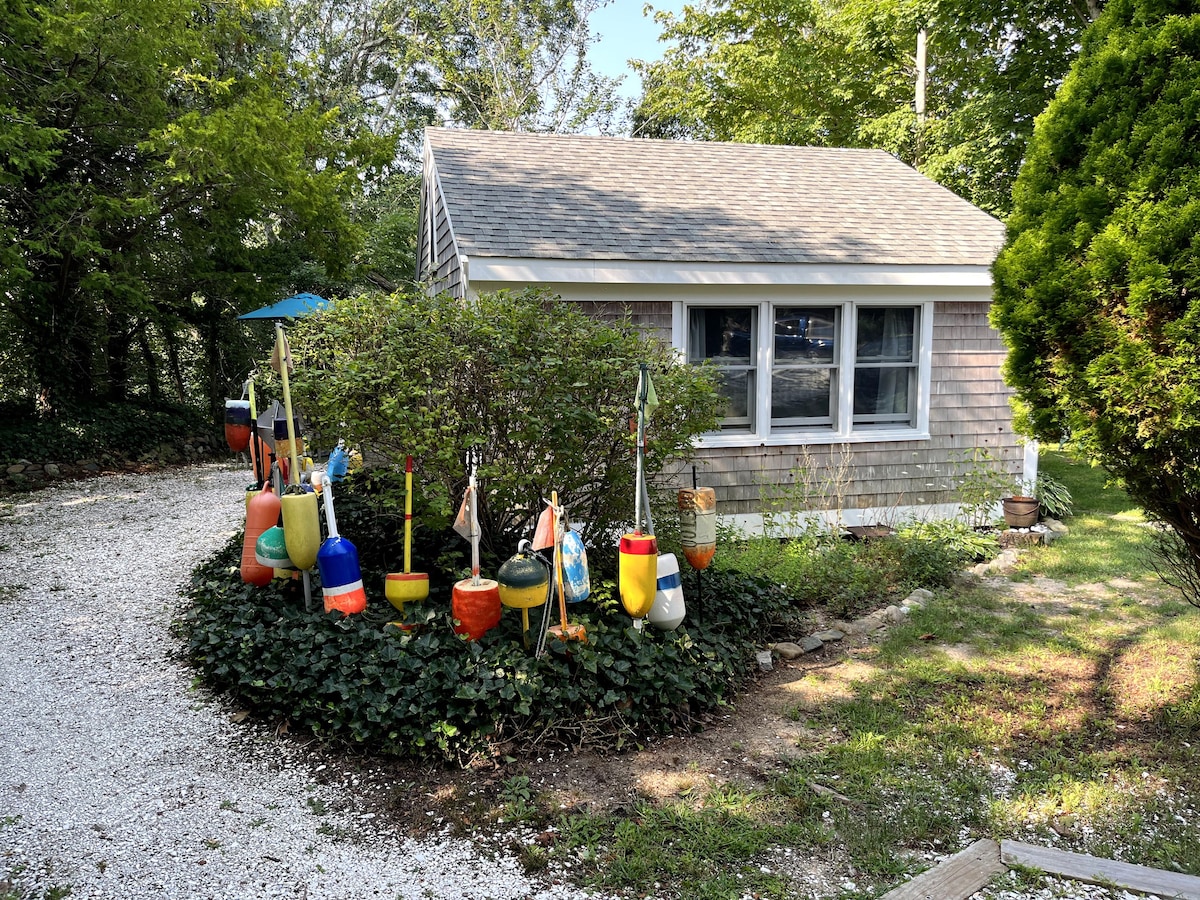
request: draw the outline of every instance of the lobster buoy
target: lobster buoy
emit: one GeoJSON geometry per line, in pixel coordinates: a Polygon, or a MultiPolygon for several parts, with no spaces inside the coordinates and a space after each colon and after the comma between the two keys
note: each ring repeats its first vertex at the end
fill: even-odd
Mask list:
{"type": "Polygon", "coordinates": [[[454,626],[455,634],[466,635],[469,640],[477,640],[492,628],[499,624],[502,609],[498,582],[492,579],[480,578],[476,581],[473,577],[468,577],[456,583],[452,591],[452,615],[460,623],[454,626]]]}
{"type": "Polygon", "coordinates": [[[564,590],[566,602],[579,602],[587,599],[590,595],[590,580],[585,546],[579,534],[572,529],[566,529],[562,540],[561,557],[564,581],[564,590]]]}
{"type": "Polygon", "coordinates": [[[273,576],[273,564],[262,563],[257,559],[256,552],[257,544],[262,534],[276,525],[279,520],[280,508],[278,496],[268,487],[249,497],[246,504],[246,522],[240,569],[243,582],[261,587],[269,584],[273,576]]]}
{"type": "Polygon", "coordinates": [[[340,481],[345,477],[348,467],[348,461],[346,452],[343,441],[340,441],[330,453],[327,461],[326,470],[327,477],[334,481],[340,481]]]}
{"type": "Polygon", "coordinates": [[[224,426],[227,443],[231,450],[235,452],[241,452],[248,447],[251,435],[251,425],[250,402],[246,400],[234,400],[226,399],[225,404],[225,421],[224,426]]]}
{"type": "Polygon", "coordinates": [[[279,577],[279,570],[287,570],[295,567],[287,552],[285,535],[282,527],[277,525],[264,530],[257,540],[255,547],[255,554],[257,562],[261,565],[271,568],[275,576],[279,577]]]}
{"type": "Polygon", "coordinates": [[[359,613],[366,608],[367,601],[360,568],[357,550],[351,542],[340,536],[332,536],[324,541],[317,554],[317,563],[321,579],[325,612],[337,610],[345,615],[359,613]]]}
{"type": "MultiPolygon", "coordinates": [[[[273,421],[273,429],[276,457],[280,460],[291,460],[292,442],[288,434],[288,422],[286,416],[276,417],[273,421]]],[[[299,423],[294,416],[292,422],[295,438],[295,454],[298,459],[304,455],[304,441],[300,433],[299,423]]],[[[294,480],[299,481],[299,472],[294,480]]]]}
{"type": "Polygon", "coordinates": [[[366,608],[367,603],[356,546],[348,540],[339,535],[333,500],[332,482],[326,483],[320,472],[314,474],[313,487],[322,493],[325,506],[328,536],[318,549],[317,564],[322,584],[324,608],[327,613],[336,610],[345,615],[360,613],[366,608]]]}
{"type": "Polygon", "coordinates": [[[284,533],[286,542],[287,554],[297,569],[307,570],[312,568],[316,562],[321,541],[320,536],[320,527],[316,494],[311,492],[285,493],[280,499],[284,533]]]}
{"type": "Polygon", "coordinates": [[[400,573],[387,573],[385,577],[385,595],[388,600],[399,612],[403,613],[405,604],[423,602],[429,595],[429,577],[427,573],[398,572],[400,573]]]}
{"type": "Polygon", "coordinates": [[[654,602],[657,585],[657,542],[653,535],[633,533],[622,536],[619,543],[619,590],[623,606],[628,614],[636,620],[646,616],[654,602]]]}
{"type": "Polygon", "coordinates": [[[678,491],[678,505],[680,516],[680,539],[685,558],[692,569],[703,570],[709,566],[715,554],[716,544],[716,498],[714,489],[706,486],[678,491]]]}
{"type": "Polygon", "coordinates": [[[646,619],[653,625],[665,631],[674,630],[685,618],[685,605],[680,570],[676,556],[672,554],[662,554],[657,559],[657,578],[655,598],[646,619]]]}
{"type": "Polygon", "coordinates": [[[546,604],[548,597],[549,575],[546,567],[529,554],[519,552],[501,565],[497,573],[500,601],[504,606],[522,610],[523,631],[529,631],[528,609],[546,604]]]}

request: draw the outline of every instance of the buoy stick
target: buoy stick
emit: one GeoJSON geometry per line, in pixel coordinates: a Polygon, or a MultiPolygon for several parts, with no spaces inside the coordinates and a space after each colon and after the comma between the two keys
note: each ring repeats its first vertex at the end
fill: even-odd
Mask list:
{"type": "Polygon", "coordinates": [[[250,407],[251,423],[250,453],[253,473],[256,483],[260,486],[265,479],[261,477],[261,469],[255,445],[259,442],[256,404],[253,378],[252,374],[248,379],[246,384],[248,391],[250,407]]]}
{"type": "Polygon", "coordinates": [[[333,503],[331,482],[332,484],[332,479],[324,478],[321,483],[323,498],[327,521],[328,537],[333,538],[339,537],[333,503]]]}
{"type": "Polygon", "coordinates": [[[648,365],[642,362],[639,367],[638,415],[636,441],[635,513],[634,528],[634,535],[642,535],[642,521],[644,486],[644,459],[645,417],[648,365]]]}
{"type": "Polygon", "coordinates": [[[288,369],[290,364],[290,349],[284,336],[282,325],[277,322],[276,327],[277,344],[280,358],[280,370],[285,409],[287,433],[290,445],[290,480],[292,485],[298,485],[300,481],[300,473],[290,393],[288,369]]]}
{"type": "Polygon", "coordinates": [[[477,587],[480,583],[480,569],[479,546],[480,531],[478,521],[477,498],[477,481],[476,476],[477,466],[473,450],[469,480],[470,504],[469,510],[470,520],[470,535],[472,555],[472,584],[477,587]]]}
{"type": "Polygon", "coordinates": [[[409,454],[406,458],[406,470],[405,523],[404,550],[404,565],[403,572],[409,575],[411,568],[411,542],[412,520],[412,458],[409,454]]]}
{"type": "Polygon", "coordinates": [[[559,600],[559,605],[563,635],[567,635],[568,625],[563,577],[562,556],[562,532],[560,512],[558,501],[557,491],[552,491],[551,501],[553,522],[554,550],[553,558],[555,582],[559,600]]]}

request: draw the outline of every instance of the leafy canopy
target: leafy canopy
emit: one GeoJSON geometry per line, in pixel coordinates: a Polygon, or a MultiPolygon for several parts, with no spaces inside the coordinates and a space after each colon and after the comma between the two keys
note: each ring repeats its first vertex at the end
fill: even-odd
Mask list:
{"type": "Polygon", "coordinates": [[[637,132],[650,136],[809,145],[878,147],[887,150],[988,211],[1002,216],[1007,212],[1011,187],[1036,115],[1045,107],[1069,65],[1082,31],[1098,8],[1096,0],[1063,4],[1036,0],[712,0],[684,7],[681,14],[659,13],[664,39],[676,42],[658,62],[639,65],[646,87],[634,121],[637,132]],[[917,34],[923,27],[928,35],[926,113],[919,121],[914,107],[917,34]]]}
{"type": "Polygon", "coordinates": [[[1019,426],[1037,438],[1054,441],[1070,435],[1094,460],[1119,477],[1146,510],[1175,529],[1188,547],[1194,569],[1200,562],[1200,375],[1196,365],[1200,341],[1200,137],[1200,18],[1192,4],[1173,0],[1113,0],[1084,40],[1081,53],[1053,103],[1040,118],[1016,187],[1008,243],[995,265],[996,296],[992,319],[1010,347],[1004,373],[1019,395],[1019,426]]]}

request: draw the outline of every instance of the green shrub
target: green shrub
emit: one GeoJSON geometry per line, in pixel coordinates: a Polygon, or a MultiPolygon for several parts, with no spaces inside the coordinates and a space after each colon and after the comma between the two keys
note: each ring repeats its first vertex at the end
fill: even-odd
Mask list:
{"type": "Polygon", "coordinates": [[[0,463],[26,458],[38,461],[72,461],[80,459],[108,457],[135,458],[164,444],[177,444],[194,435],[213,432],[215,427],[207,413],[195,407],[167,404],[122,403],[97,405],[86,409],[65,410],[56,418],[40,419],[28,408],[12,409],[13,415],[0,414],[0,463]]]}
{"type": "Polygon", "coordinates": [[[975,529],[957,520],[932,520],[906,523],[898,529],[897,535],[906,541],[937,546],[947,555],[947,565],[958,566],[969,562],[993,559],[999,551],[998,541],[994,533],[975,529]]]}
{"type": "MultiPolygon", "coordinates": [[[[690,454],[692,437],[715,427],[718,402],[711,372],[676,361],[673,350],[626,323],[611,325],[543,292],[485,295],[468,304],[443,296],[358,297],[341,301],[322,314],[304,319],[290,335],[296,369],[291,381],[294,397],[318,432],[361,446],[366,455],[399,466],[412,454],[429,524],[448,523],[465,488],[468,452],[478,453],[481,490],[479,508],[484,545],[506,556],[530,530],[550,491],[555,489],[577,523],[583,523],[599,555],[615,555],[610,536],[633,518],[634,439],[629,430],[640,362],[649,362],[661,404],[650,425],[646,475],[652,481],[690,454]]],[[[399,505],[403,480],[397,476],[388,488],[399,505]]]]}
{"type": "MultiPolygon", "coordinates": [[[[704,596],[683,626],[667,634],[648,626],[640,633],[617,607],[611,582],[594,585],[595,601],[571,606],[571,619],[586,625],[588,643],[565,646],[551,638],[546,656],[537,660],[523,645],[518,611],[506,610],[500,625],[477,642],[465,642],[451,631],[448,578],[437,578],[426,603],[410,611],[409,621],[424,620],[424,628],[410,635],[384,625],[394,614],[375,588],[367,614],[346,618],[305,610],[298,583],[278,581],[263,589],[242,584],[237,571],[241,537],[193,572],[187,607],[176,627],[205,683],[266,717],[289,720],[292,727],[395,754],[435,754],[461,762],[480,754],[544,745],[620,747],[647,734],[689,727],[699,716],[725,702],[750,673],[756,650],[772,623],[789,609],[788,597],[762,579],[719,572],[705,573],[704,596]]],[[[542,612],[533,610],[530,623],[536,628],[542,612]]]]}
{"type": "Polygon", "coordinates": [[[718,567],[726,571],[758,573],[779,584],[799,607],[822,606],[835,617],[853,617],[893,602],[897,597],[918,587],[931,588],[947,585],[971,556],[965,548],[968,533],[976,538],[972,544],[988,543],[995,548],[995,539],[977,535],[959,523],[951,522],[937,530],[927,525],[909,526],[896,535],[864,542],[852,542],[834,537],[822,529],[808,529],[792,540],[763,537],[725,541],[718,553],[718,567]]]}

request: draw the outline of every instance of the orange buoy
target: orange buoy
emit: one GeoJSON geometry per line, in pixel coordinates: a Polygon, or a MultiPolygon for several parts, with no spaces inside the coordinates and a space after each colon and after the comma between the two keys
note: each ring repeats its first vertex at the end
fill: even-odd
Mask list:
{"type": "MultiPolygon", "coordinates": [[[[297,569],[308,570],[315,565],[321,542],[317,500],[315,493],[309,492],[286,493],[280,498],[283,527],[288,555],[297,569]]],[[[293,487],[288,490],[294,491],[298,489],[293,487]]]]}
{"type": "Polygon", "coordinates": [[[680,540],[685,558],[692,569],[703,570],[709,566],[715,554],[716,546],[716,498],[714,489],[709,487],[698,487],[678,491],[678,506],[680,517],[680,540]]]}
{"type": "Polygon", "coordinates": [[[272,567],[258,562],[256,555],[256,548],[258,540],[264,532],[276,525],[279,519],[280,511],[280,501],[269,486],[248,499],[246,506],[246,522],[240,570],[242,580],[246,583],[262,586],[268,585],[273,576],[272,567]]]}
{"type": "Polygon", "coordinates": [[[480,577],[478,502],[477,465],[473,451],[467,490],[464,494],[462,505],[453,526],[457,532],[469,538],[472,552],[472,576],[456,583],[452,590],[452,615],[460,623],[454,626],[455,633],[466,635],[469,640],[476,640],[500,622],[501,606],[498,581],[480,577]]]}
{"type": "Polygon", "coordinates": [[[619,590],[623,606],[628,614],[637,620],[645,617],[653,604],[657,588],[657,558],[658,550],[656,538],[652,535],[632,533],[622,536],[619,545],[619,590]]]}
{"type": "Polygon", "coordinates": [[[246,449],[249,443],[251,435],[251,423],[250,402],[246,400],[234,400],[226,399],[225,404],[225,418],[224,429],[228,446],[235,452],[240,452],[246,449]]]}
{"type": "Polygon", "coordinates": [[[452,615],[460,623],[454,626],[455,634],[466,635],[469,640],[477,640],[492,628],[498,625],[501,617],[502,607],[498,582],[492,579],[468,577],[456,583],[452,591],[452,615]]]}

